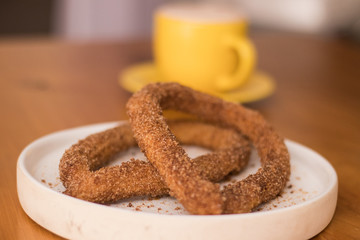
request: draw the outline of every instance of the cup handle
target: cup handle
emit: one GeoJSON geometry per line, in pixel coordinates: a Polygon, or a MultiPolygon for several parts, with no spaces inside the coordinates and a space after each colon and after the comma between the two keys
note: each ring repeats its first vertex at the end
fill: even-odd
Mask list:
{"type": "Polygon", "coordinates": [[[238,57],[238,63],[234,71],[231,75],[220,76],[217,80],[216,85],[218,90],[223,91],[227,91],[232,89],[236,89],[246,82],[253,71],[255,65],[256,59],[256,51],[254,46],[250,40],[246,37],[232,36],[228,36],[223,43],[227,46],[235,50],[238,57]]]}

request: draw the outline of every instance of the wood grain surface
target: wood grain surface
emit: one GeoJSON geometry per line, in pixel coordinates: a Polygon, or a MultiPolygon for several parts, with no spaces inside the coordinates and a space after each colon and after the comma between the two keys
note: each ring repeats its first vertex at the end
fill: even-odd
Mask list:
{"type": "MultiPolygon", "coordinates": [[[[44,229],[31,220],[22,209],[18,200],[16,188],[16,166],[17,158],[24,147],[32,141],[46,134],[63,129],[89,124],[126,119],[124,106],[131,94],[120,88],[117,82],[118,74],[128,66],[152,59],[150,41],[139,41],[96,43],[76,43],[64,42],[54,39],[2,39],[0,43],[0,200],[0,239],[59,239],[59,237],[44,229]]],[[[360,239],[360,192],[358,191],[360,183],[360,46],[344,40],[284,33],[254,33],[252,37],[259,53],[258,68],[272,75],[276,79],[277,87],[275,94],[264,100],[246,104],[246,106],[260,111],[275,127],[283,136],[306,145],[323,155],[336,169],[339,179],[339,192],[337,209],[334,218],[327,228],[314,239],[360,239]]]]}

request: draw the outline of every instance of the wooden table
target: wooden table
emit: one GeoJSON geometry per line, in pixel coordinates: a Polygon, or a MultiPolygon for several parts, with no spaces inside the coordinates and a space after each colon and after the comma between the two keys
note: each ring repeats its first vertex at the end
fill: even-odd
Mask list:
{"type": "MultiPolygon", "coordinates": [[[[100,43],[69,43],[56,40],[42,39],[2,39],[0,43],[0,149],[0,239],[57,239],[58,237],[39,226],[24,213],[18,201],[16,189],[16,164],[17,158],[23,148],[32,141],[44,135],[55,131],[87,124],[126,119],[124,104],[131,95],[119,87],[117,81],[118,74],[128,66],[152,59],[151,46],[148,41],[100,43]]],[[[257,33],[252,36],[259,53],[259,68],[271,74],[277,80],[277,90],[274,95],[266,99],[246,105],[263,113],[282,135],[312,148],[327,158],[337,171],[339,179],[339,192],[338,203],[335,215],[331,223],[316,239],[360,239],[360,195],[359,191],[360,179],[360,46],[343,40],[279,33],[257,33]]]]}

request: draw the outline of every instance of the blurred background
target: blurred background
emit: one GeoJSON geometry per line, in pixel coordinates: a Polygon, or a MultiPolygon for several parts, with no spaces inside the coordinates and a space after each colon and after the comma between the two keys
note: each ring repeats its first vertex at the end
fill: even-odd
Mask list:
{"type": "MultiPolygon", "coordinates": [[[[25,36],[50,36],[72,40],[107,40],[145,38],[151,37],[152,21],[152,13],[157,6],[168,2],[175,2],[171,0],[80,0],[73,1],[69,0],[2,0],[0,4],[0,37],[25,36]]],[[[214,1],[210,2],[220,2],[230,4],[244,12],[251,23],[251,30],[262,30],[300,32],[310,34],[316,34],[347,37],[360,42],[360,0],[240,0],[214,1]]],[[[191,2],[201,2],[199,1],[187,1],[191,2]]]]}

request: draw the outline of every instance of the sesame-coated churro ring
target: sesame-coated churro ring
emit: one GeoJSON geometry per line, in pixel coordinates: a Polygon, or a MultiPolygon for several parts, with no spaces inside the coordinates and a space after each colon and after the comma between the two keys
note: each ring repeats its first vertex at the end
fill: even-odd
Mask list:
{"type": "Polygon", "coordinates": [[[290,165],[288,151],[283,140],[259,113],[235,103],[226,102],[220,99],[188,88],[175,83],[155,83],[146,86],[131,97],[127,104],[127,111],[134,134],[140,148],[145,154],[149,161],[155,166],[169,188],[171,195],[177,198],[190,213],[197,214],[203,214],[240,213],[249,212],[255,207],[262,203],[274,198],[281,192],[290,176],[290,165]],[[173,109],[196,115],[202,119],[232,128],[247,136],[256,148],[261,159],[262,167],[255,173],[240,181],[228,185],[221,191],[219,185],[204,179],[192,165],[191,161],[170,130],[162,114],[162,109],[173,109]]]}
{"type": "MultiPolygon", "coordinates": [[[[137,146],[135,141],[129,124],[124,124],[117,127],[98,133],[91,135],[75,144],[67,150],[61,158],[59,167],[61,180],[66,189],[65,193],[71,196],[94,202],[103,203],[108,203],[131,197],[148,195],[153,197],[169,194],[169,189],[162,179],[158,172],[148,161],[132,160],[128,162],[123,162],[122,165],[102,167],[111,160],[114,155],[131,147],[137,146]]],[[[219,181],[232,172],[240,171],[247,163],[250,155],[250,146],[249,141],[244,138],[238,133],[232,130],[196,121],[170,121],[169,125],[181,143],[192,145],[197,145],[214,150],[212,153],[206,154],[191,160],[195,168],[197,168],[203,178],[213,181],[219,181]]]]}

